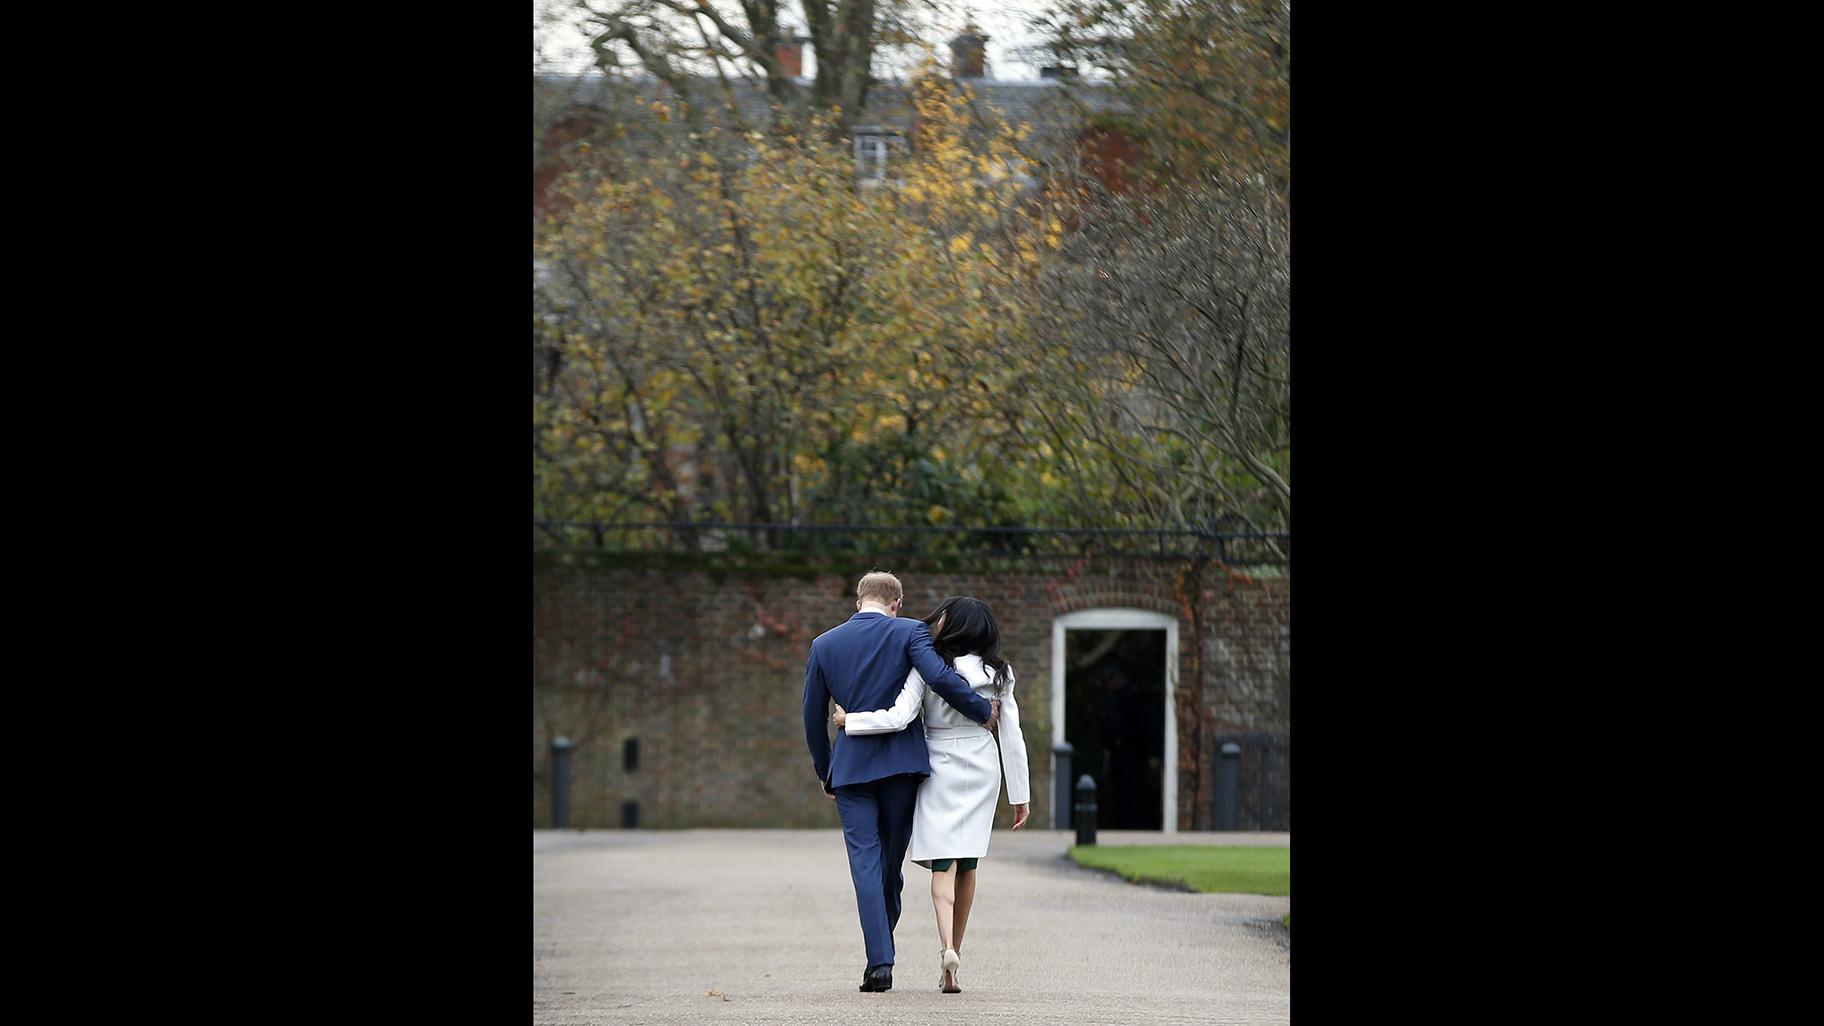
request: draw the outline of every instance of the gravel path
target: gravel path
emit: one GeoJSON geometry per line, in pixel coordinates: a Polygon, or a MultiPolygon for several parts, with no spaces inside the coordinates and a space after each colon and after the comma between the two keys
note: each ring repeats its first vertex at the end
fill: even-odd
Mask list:
{"type": "MultiPolygon", "coordinates": [[[[930,1024],[947,1015],[968,1023],[1289,1023],[1289,933],[1279,922],[1290,909],[1289,897],[1184,893],[1132,885],[1062,858],[1073,837],[1067,832],[995,831],[962,952],[961,995],[936,991],[938,944],[925,870],[908,862],[893,990],[880,995],[856,992],[866,958],[840,830],[829,830],[533,831],[534,1023],[543,1024],[815,1023],[836,1026],[884,1023],[930,1024]]],[[[1137,834],[1103,831],[1101,843],[1290,844],[1289,834],[1137,834]]]]}

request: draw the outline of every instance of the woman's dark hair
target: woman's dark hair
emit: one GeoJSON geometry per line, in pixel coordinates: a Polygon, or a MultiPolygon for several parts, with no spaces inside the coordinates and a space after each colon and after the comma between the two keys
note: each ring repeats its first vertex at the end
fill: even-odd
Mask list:
{"type": "Polygon", "coordinates": [[[939,655],[952,664],[959,655],[976,654],[993,670],[993,685],[998,688],[1003,687],[1008,677],[1008,664],[1001,655],[998,624],[989,606],[980,600],[965,595],[944,599],[923,621],[933,630],[933,647],[939,655]],[[944,620],[941,630],[934,628],[941,616],[944,620]]]}

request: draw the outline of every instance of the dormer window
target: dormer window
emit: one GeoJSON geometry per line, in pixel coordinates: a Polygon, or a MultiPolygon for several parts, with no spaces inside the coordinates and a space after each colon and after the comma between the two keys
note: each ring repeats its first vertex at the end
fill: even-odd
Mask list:
{"type": "Polygon", "coordinates": [[[879,185],[884,182],[891,153],[902,145],[902,133],[896,129],[873,127],[859,127],[853,130],[854,152],[858,179],[865,184],[879,185]]]}

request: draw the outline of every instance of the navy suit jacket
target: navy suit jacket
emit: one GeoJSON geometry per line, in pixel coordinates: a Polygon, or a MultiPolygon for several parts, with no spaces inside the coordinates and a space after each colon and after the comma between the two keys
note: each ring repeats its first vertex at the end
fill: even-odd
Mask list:
{"type": "Polygon", "coordinates": [[[807,661],[802,709],[806,735],[817,777],[829,788],[867,782],[898,774],[930,774],[930,764],[922,725],[886,734],[849,736],[838,730],[833,751],[828,736],[829,699],[833,699],[846,710],[866,711],[891,707],[914,666],[937,695],[971,719],[985,724],[992,711],[990,704],[975,693],[933,649],[928,628],[921,620],[864,611],[814,639],[807,661]]]}

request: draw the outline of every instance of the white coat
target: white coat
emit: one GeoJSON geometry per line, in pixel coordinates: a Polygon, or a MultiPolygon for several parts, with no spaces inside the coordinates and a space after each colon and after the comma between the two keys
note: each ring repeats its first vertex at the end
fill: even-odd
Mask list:
{"type": "Polygon", "coordinates": [[[922,716],[932,774],[922,782],[918,792],[909,857],[916,861],[950,858],[981,858],[987,854],[995,806],[1001,791],[1003,770],[1009,803],[1015,806],[1030,803],[1029,769],[1010,667],[1004,694],[992,685],[992,671],[976,654],[958,656],[953,668],[983,699],[1001,699],[998,759],[994,734],[961,714],[928,688],[917,670],[911,671],[892,708],[872,711],[845,711],[845,732],[852,735],[887,733],[904,728],[922,716]]]}

